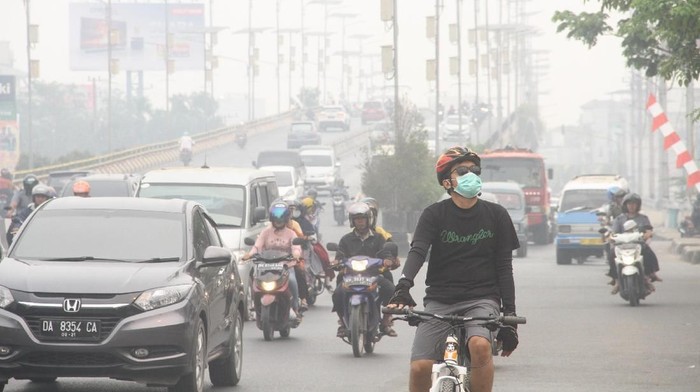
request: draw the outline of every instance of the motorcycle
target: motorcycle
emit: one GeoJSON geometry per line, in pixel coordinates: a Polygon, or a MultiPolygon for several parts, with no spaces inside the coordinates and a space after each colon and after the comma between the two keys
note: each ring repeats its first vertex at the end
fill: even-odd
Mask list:
{"type": "Polygon", "coordinates": [[[308,287],[307,302],[310,306],[315,304],[317,297],[325,291],[325,279],[326,275],[320,258],[316,253],[310,241],[306,241],[307,245],[307,249],[304,249],[305,269],[305,274],[308,287]]]}
{"type": "Polygon", "coordinates": [[[184,166],[189,166],[190,163],[192,158],[192,151],[188,149],[184,149],[180,151],[180,160],[183,162],[184,166]]]}
{"type": "Polygon", "coordinates": [[[235,139],[235,143],[240,147],[238,148],[244,148],[247,142],[247,134],[244,132],[237,132],[234,139],[235,139]]]}
{"type": "Polygon", "coordinates": [[[343,189],[334,188],[331,193],[333,208],[333,212],[334,218],[338,226],[343,226],[345,222],[346,216],[346,210],[347,192],[343,189]]]}
{"type": "Polygon", "coordinates": [[[645,299],[650,292],[647,286],[647,278],[644,270],[643,257],[641,253],[645,242],[644,237],[642,232],[635,230],[636,226],[629,225],[625,222],[625,232],[610,235],[615,256],[615,267],[617,271],[619,286],[619,294],[624,300],[628,301],[631,306],[638,306],[640,300],[645,299]]]}
{"type": "MultiPolygon", "coordinates": [[[[251,260],[254,264],[252,281],[253,287],[253,299],[255,310],[257,327],[263,331],[263,336],[266,341],[273,340],[274,332],[278,330],[281,337],[289,337],[292,328],[298,327],[300,323],[292,307],[293,298],[289,285],[289,275],[294,273],[293,268],[289,269],[286,263],[294,259],[289,253],[277,250],[266,250],[252,256],[251,260]]],[[[255,242],[253,238],[248,237],[244,240],[246,245],[252,246],[255,242]]],[[[295,238],[292,243],[298,246],[302,242],[300,238],[295,238]]]]}
{"type": "MultiPolygon", "coordinates": [[[[384,258],[372,258],[365,256],[359,255],[348,258],[344,258],[334,268],[342,271],[342,275],[338,289],[343,291],[345,302],[343,320],[349,331],[349,335],[342,338],[344,342],[351,345],[354,357],[361,357],[364,352],[373,353],[375,344],[383,337],[379,327],[382,317],[381,315],[377,280],[384,270],[384,258]]],[[[398,249],[395,243],[387,242],[382,249],[395,257],[398,253],[398,249]]],[[[337,243],[327,243],[327,249],[338,252],[337,243]]]]}

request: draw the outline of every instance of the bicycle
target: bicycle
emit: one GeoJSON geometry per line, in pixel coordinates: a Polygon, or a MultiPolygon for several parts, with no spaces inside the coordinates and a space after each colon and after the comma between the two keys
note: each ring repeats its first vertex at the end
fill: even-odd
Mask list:
{"type": "MultiPolygon", "coordinates": [[[[509,316],[467,317],[456,315],[442,315],[406,308],[400,309],[383,307],[382,312],[390,314],[404,315],[401,317],[396,317],[392,319],[406,321],[412,326],[417,326],[419,322],[435,319],[448,324],[450,331],[446,337],[444,355],[443,360],[433,364],[431,375],[432,382],[429,392],[470,392],[469,382],[470,378],[470,360],[466,340],[467,332],[465,323],[473,321],[484,321],[476,325],[485,327],[494,333],[502,326],[507,325],[526,324],[526,317],[509,316]]],[[[493,353],[496,355],[498,351],[494,343],[493,353]]]]}

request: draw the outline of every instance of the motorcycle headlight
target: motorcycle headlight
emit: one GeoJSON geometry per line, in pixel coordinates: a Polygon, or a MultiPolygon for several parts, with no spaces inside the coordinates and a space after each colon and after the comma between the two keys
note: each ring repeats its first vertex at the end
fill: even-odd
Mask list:
{"type": "Polygon", "coordinates": [[[5,308],[14,302],[14,299],[10,290],[2,286],[0,286],[0,308],[5,308]]]}
{"type": "Polygon", "coordinates": [[[366,270],[370,260],[364,259],[360,260],[352,260],[351,263],[351,268],[355,271],[361,272],[366,270]]]}
{"type": "Polygon", "coordinates": [[[265,281],[260,283],[261,287],[264,291],[271,291],[275,290],[277,286],[277,282],[275,281],[265,281]]]}
{"type": "Polygon", "coordinates": [[[193,284],[184,284],[186,285],[181,285],[157,288],[143,292],[139,296],[134,302],[136,306],[145,311],[153,310],[159,308],[177,303],[185,298],[193,286],[193,284]]]}
{"type": "Polygon", "coordinates": [[[622,264],[626,265],[630,265],[634,264],[635,260],[635,257],[632,255],[623,255],[621,258],[621,260],[622,264]]]}

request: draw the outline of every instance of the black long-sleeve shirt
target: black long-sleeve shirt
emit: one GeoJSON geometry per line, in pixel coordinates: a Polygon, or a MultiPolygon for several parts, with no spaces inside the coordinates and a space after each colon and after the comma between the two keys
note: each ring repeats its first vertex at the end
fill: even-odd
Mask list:
{"type": "Polygon", "coordinates": [[[423,212],[417,225],[403,271],[403,277],[413,280],[425,261],[429,248],[431,252],[426,281],[427,286],[425,299],[450,304],[462,301],[483,298],[490,298],[501,302],[505,312],[515,312],[515,292],[512,267],[512,251],[520,246],[513,224],[505,208],[497,204],[479,199],[473,207],[466,209],[458,207],[450,198],[427,207],[423,212]]]}

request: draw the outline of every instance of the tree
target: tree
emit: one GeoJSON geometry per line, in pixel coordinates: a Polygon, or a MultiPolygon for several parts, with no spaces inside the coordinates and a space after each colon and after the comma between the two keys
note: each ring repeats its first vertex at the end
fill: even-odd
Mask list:
{"type": "MultiPolygon", "coordinates": [[[[659,75],[668,80],[677,80],[680,85],[687,85],[693,80],[697,79],[700,73],[700,51],[696,40],[700,39],[700,1],[694,0],[594,0],[600,4],[600,11],[592,13],[584,12],[577,14],[567,10],[555,12],[552,20],[559,23],[557,32],[567,31],[567,37],[581,41],[590,47],[595,46],[600,36],[610,34],[622,38],[623,53],[627,60],[628,66],[645,71],[647,78],[659,75]],[[610,22],[610,12],[620,12],[623,16],[614,27],[610,22]]],[[[582,0],[586,3],[592,0],[582,0]]]]}

